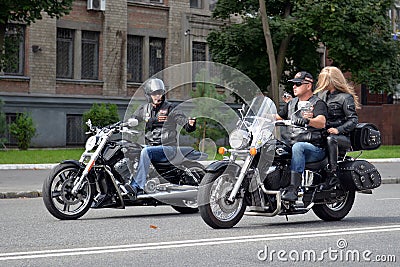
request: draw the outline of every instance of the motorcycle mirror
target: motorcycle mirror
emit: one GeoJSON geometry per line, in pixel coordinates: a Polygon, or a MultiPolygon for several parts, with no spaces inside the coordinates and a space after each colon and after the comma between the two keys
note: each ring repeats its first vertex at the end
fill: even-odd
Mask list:
{"type": "Polygon", "coordinates": [[[134,118],[129,118],[127,122],[127,126],[132,127],[134,127],[138,125],[138,120],[134,118]]]}
{"type": "Polygon", "coordinates": [[[87,119],[89,120],[86,122],[86,124],[91,130],[92,126],[91,119],[87,119]]]}

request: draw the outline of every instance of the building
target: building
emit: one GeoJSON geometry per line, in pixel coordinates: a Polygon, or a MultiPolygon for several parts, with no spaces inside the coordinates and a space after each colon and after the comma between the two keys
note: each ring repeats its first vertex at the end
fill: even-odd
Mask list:
{"type": "MultiPolygon", "coordinates": [[[[25,111],[30,113],[36,125],[37,134],[32,140],[32,147],[61,147],[82,144],[84,140],[81,115],[91,107],[93,103],[113,103],[118,105],[122,117],[131,97],[143,81],[166,67],[184,62],[209,59],[206,40],[209,31],[218,26],[217,22],[211,20],[211,11],[215,4],[215,0],[75,0],[70,14],[58,19],[46,16],[29,26],[18,24],[9,24],[7,28],[6,40],[20,45],[9,46],[7,53],[12,59],[0,75],[0,97],[5,103],[4,109],[8,122],[14,121],[17,113],[25,111]]],[[[191,95],[182,90],[172,92],[168,99],[183,100],[191,95]]],[[[9,137],[11,145],[16,141],[9,137]]]]}

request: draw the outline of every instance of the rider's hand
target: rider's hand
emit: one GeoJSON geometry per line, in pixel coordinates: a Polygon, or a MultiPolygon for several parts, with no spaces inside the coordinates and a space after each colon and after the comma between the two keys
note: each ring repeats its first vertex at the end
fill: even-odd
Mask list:
{"type": "Polygon", "coordinates": [[[293,122],[293,124],[299,126],[303,127],[307,124],[309,124],[310,120],[307,118],[303,118],[303,117],[301,118],[296,118],[293,122]]]}
{"type": "Polygon", "coordinates": [[[196,118],[188,118],[188,122],[190,126],[194,126],[196,122],[196,118]]]}

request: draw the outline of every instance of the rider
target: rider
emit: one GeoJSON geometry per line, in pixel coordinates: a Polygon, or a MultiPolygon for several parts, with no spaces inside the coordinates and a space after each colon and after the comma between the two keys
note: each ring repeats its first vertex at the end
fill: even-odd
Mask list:
{"type": "Polygon", "coordinates": [[[327,115],[327,105],[319,98],[313,94],[313,84],[314,80],[312,75],[304,70],[296,74],[294,78],[288,81],[293,83],[293,91],[295,98],[289,101],[277,115],[277,119],[291,119],[292,123],[301,127],[292,127],[290,134],[290,139],[292,144],[291,175],[291,181],[289,186],[285,188],[282,194],[282,199],[289,201],[296,201],[298,197],[297,192],[302,180],[302,174],[304,171],[306,162],[313,162],[321,160],[325,157],[325,152],[322,132],[325,127],[327,115]],[[297,112],[299,101],[309,101],[311,105],[311,109],[307,111],[297,112]]]}
{"type": "Polygon", "coordinates": [[[167,101],[165,96],[166,90],[163,81],[157,78],[150,78],[144,86],[144,93],[149,103],[142,105],[134,112],[133,117],[141,121],[145,121],[145,142],[147,146],[142,149],[137,170],[136,175],[130,184],[124,184],[126,191],[134,196],[143,192],[149,168],[151,162],[166,162],[175,156],[177,143],[177,124],[181,125],[188,132],[193,132],[196,128],[196,120],[193,118],[187,118],[182,111],[178,110],[173,104],[167,101]]]}
{"type": "Polygon", "coordinates": [[[350,136],[350,132],[354,130],[358,122],[358,117],[356,112],[356,108],[359,108],[358,97],[355,93],[353,87],[349,85],[339,68],[331,66],[323,68],[319,76],[315,93],[319,93],[318,96],[328,104],[327,131],[329,135],[327,138],[327,144],[329,164],[328,173],[329,179],[322,187],[322,189],[329,189],[339,182],[336,173],[337,169],[338,151],[344,151],[351,147],[350,136]]]}

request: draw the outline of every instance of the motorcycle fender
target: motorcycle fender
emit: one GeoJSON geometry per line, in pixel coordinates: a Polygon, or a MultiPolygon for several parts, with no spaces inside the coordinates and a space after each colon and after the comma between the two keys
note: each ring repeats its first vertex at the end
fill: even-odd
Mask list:
{"type": "Polygon", "coordinates": [[[77,160],[65,160],[61,162],[61,164],[66,163],[71,163],[75,165],[80,168],[83,168],[84,170],[85,167],[86,166],[77,160]]]}
{"type": "Polygon", "coordinates": [[[225,169],[229,168],[229,170],[234,172],[237,173],[240,171],[241,167],[237,164],[236,163],[224,160],[220,161],[217,161],[213,162],[207,166],[206,171],[207,172],[217,172],[221,170],[225,170],[225,169]]]}

